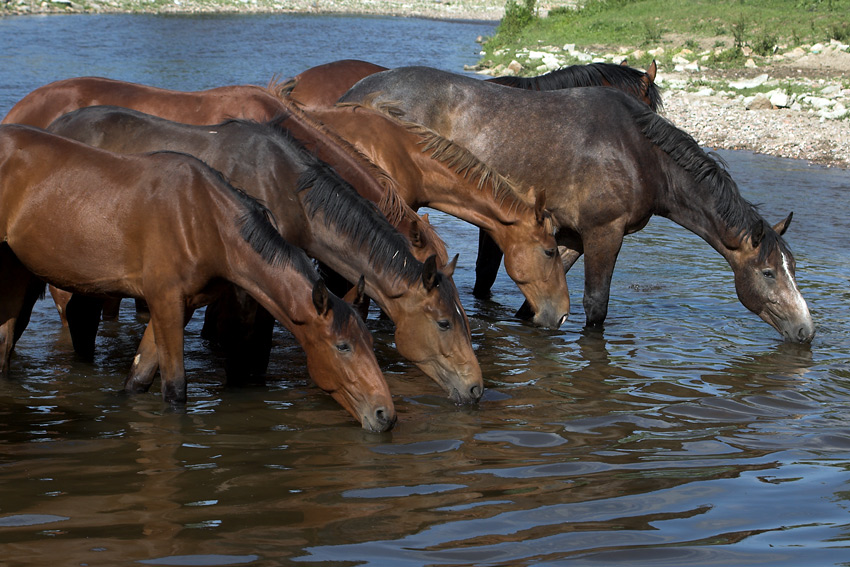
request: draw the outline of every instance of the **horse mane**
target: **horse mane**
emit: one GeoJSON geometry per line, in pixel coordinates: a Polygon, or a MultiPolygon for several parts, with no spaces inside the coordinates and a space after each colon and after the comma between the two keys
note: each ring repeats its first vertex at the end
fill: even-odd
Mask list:
{"type": "Polygon", "coordinates": [[[287,99],[290,94],[297,84],[297,80],[295,77],[284,80],[279,79],[278,75],[273,75],[265,89],[268,93],[280,99],[287,99]]]}
{"type": "Polygon", "coordinates": [[[304,193],[305,210],[312,217],[321,212],[325,223],[334,226],[346,238],[346,242],[357,248],[368,250],[370,261],[380,269],[390,272],[410,284],[422,275],[422,263],[415,259],[410,251],[407,239],[391,225],[373,203],[362,197],[329,166],[305,150],[305,169],[299,177],[296,190],[304,193]]]}
{"type": "Polygon", "coordinates": [[[430,152],[430,157],[445,164],[462,178],[477,182],[477,186],[480,191],[489,186],[495,200],[501,204],[507,201],[511,210],[527,206],[518,196],[520,190],[518,186],[497,172],[464,147],[457,143],[440,135],[426,126],[403,119],[404,113],[398,103],[390,101],[376,101],[376,96],[380,93],[370,93],[360,102],[339,102],[337,106],[362,107],[377,111],[391,118],[421,138],[420,144],[424,153],[430,152]]]}
{"type": "Polygon", "coordinates": [[[750,236],[760,221],[765,225],[764,235],[759,248],[759,257],[762,261],[777,247],[788,249],[783,240],[761,216],[756,206],[745,199],[741,194],[737,185],[726,168],[726,164],[715,154],[709,154],[704,151],[692,136],[675,126],[666,119],[643,106],[636,105],[631,109],[637,125],[644,135],[691,175],[698,185],[707,188],[721,220],[742,235],[750,236]]]}
{"type": "Polygon", "coordinates": [[[646,73],[630,66],[611,63],[598,62],[585,65],[578,64],[565,67],[534,77],[503,76],[490,79],[486,81],[518,88],[545,91],[567,88],[611,85],[637,97],[643,97],[643,88],[647,89],[646,95],[650,102],[650,107],[656,112],[663,108],[660,90],[654,82],[645,83],[644,78],[646,73]]]}
{"type": "MultiPolygon", "coordinates": [[[[390,222],[395,225],[404,220],[411,224],[417,223],[421,232],[426,233],[427,240],[445,248],[442,240],[430,224],[422,221],[421,217],[412,210],[401,197],[397,182],[392,176],[352,144],[321,122],[313,118],[301,109],[299,103],[295,100],[287,97],[297,83],[297,79],[293,78],[283,82],[271,82],[267,88],[271,94],[279,97],[287,112],[305,123],[318,134],[327,138],[334,144],[358,162],[384,189],[377,206],[390,222]]],[[[285,115],[280,115],[271,122],[278,122],[283,119],[285,115]]]]}

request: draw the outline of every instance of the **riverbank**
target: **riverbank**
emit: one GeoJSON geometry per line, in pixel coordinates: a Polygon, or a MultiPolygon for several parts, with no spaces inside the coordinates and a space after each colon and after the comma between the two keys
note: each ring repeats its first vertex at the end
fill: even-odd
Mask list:
{"type": "MultiPolygon", "coordinates": [[[[705,67],[704,55],[684,51],[673,57],[673,63],[659,66],[656,82],[662,89],[665,116],[705,146],[720,149],[740,149],[850,169],[850,47],[838,43],[788,48],[768,58],[753,57],[743,69],[719,70],[705,67]]],[[[504,14],[504,0],[98,0],[62,0],[51,2],[32,0],[8,0],[0,14],[97,13],[272,13],[359,14],[499,22],[504,14]]],[[[519,71],[524,74],[539,74],[559,66],[578,62],[627,60],[631,54],[577,51],[573,45],[539,46],[518,54],[515,70],[483,66],[472,69],[482,74],[494,75],[519,71]]],[[[542,14],[555,7],[572,5],[573,0],[537,2],[542,14]]]]}

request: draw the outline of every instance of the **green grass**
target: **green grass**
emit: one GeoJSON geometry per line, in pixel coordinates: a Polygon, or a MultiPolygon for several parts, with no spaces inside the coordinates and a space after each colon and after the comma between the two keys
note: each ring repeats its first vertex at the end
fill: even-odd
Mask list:
{"type": "MultiPolygon", "coordinates": [[[[584,9],[576,10],[562,8],[554,10],[546,17],[537,17],[528,0],[519,4],[514,0],[509,0],[515,9],[507,14],[495,35],[485,42],[483,60],[490,60],[494,64],[510,62],[510,54],[524,47],[533,49],[541,45],[558,46],[573,44],[578,48],[598,52],[625,47],[629,52],[663,47],[669,55],[686,47],[696,52],[721,48],[730,53],[715,56],[719,65],[742,65],[745,59],[740,51],[746,46],[757,55],[769,55],[779,47],[837,40],[850,43],[850,0],[685,0],[677,2],[666,0],[586,0],[584,9]],[[518,22],[513,16],[527,8],[532,16],[518,22]]],[[[637,65],[648,64],[652,57],[647,55],[643,61],[629,61],[637,65]]]]}

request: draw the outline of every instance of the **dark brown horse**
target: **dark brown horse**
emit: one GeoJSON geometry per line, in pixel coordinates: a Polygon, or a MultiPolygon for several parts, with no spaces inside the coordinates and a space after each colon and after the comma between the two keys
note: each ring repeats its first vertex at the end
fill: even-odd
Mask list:
{"type": "Polygon", "coordinates": [[[454,262],[442,271],[438,270],[434,257],[424,263],[417,261],[410,251],[409,243],[370,203],[361,197],[330,168],[307,152],[273,121],[267,124],[233,120],[213,126],[196,126],[177,123],[127,109],[112,107],[88,107],[65,115],[50,126],[51,131],[100,147],[123,153],[138,153],[154,148],[184,151],[195,155],[226,175],[230,181],[264,202],[276,217],[278,229],[288,241],[302,248],[353,283],[365,274],[365,290],[396,324],[395,342],[399,352],[445,388],[456,402],[476,401],[484,391],[481,372],[471,344],[468,323],[452,279],[454,262]]]}
{"type": "Polygon", "coordinates": [[[537,194],[533,206],[527,205],[511,191],[510,183],[478,160],[466,150],[426,128],[412,123],[401,124],[381,112],[358,105],[311,109],[308,115],[348,141],[389,173],[403,199],[416,209],[422,206],[432,207],[467,221],[479,227],[491,236],[504,254],[506,270],[526,297],[536,324],[556,328],[563,323],[569,311],[569,297],[554,237],[554,226],[545,207],[545,195],[537,194]]]}
{"type": "MultiPolygon", "coordinates": [[[[371,334],[349,305],[329,295],[306,255],[284,241],[270,222],[267,208],[225,182],[221,175],[191,156],[170,152],[128,156],[114,154],[26,126],[0,126],[0,281],[5,291],[0,300],[0,374],[7,376],[11,349],[34,305],[33,291],[43,280],[81,295],[145,298],[152,314],[145,336],[155,341],[164,400],[177,403],[186,401],[186,383],[183,362],[183,330],[188,312],[212,301],[225,282],[242,287],[290,331],[305,349],[310,377],[370,430],[379,431],[390,429],[396,418],[390,393],[373,353],[371,334]]],[[[146,389],[150,384],[125,382],[127,390],[146,389]]]]}
{"type": "MultiPolygon", "coordinates": [[[[662,107],[660,91],[654,82],[657,70],[654,60],[645,72],[623,64],[603,63],[593,63],[585,65],[572,65],[535,77],[502,76],[486,79],[485,81],[528,90],[554,90],[567,88],[597,86],[608,86],[622,90],[636,97],[656,111],[662,107]]],[[[342,95],[360,79],[388,69],[375,64],[358,60],[339,60],[305,70],[278,87],[280,94],[288,96],[311,108],[333,106],[342,95]]]]}
{"type": "Polygon", "coordinates": [[[641,103],[614,88],[586,88],[543,91],[512,89],[426,67],[410,67],[390,70],[364,78],[340,100],[354,103],[372,97],[400,106],[406,119],[426,125],[465,147],[497,171],[528,188],[546,191],[547,205],[559,226],[558,241],[566,250],[563,256],[567,270],[584,253],[585,271],[584,307],[588,326],[601,326],[607,315],[611,278],[624,235],[642,229],[653,214],[663,215],[701,236],[727,260],[735,275],[736,291],[741,302],[791,341],[809,342],[815,334],[811,316],[795,282],[793,254],[781,237],[791,217],[772,228],[742,196],[728,172],[702,150],[692,138],[641,103]]]}

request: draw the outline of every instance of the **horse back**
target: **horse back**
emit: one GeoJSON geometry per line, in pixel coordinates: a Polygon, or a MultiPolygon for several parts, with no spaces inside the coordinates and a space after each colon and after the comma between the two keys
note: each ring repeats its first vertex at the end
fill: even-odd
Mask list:
{"type": "Polygon", "coordinates": [[[221,210],[230,207],[226,193],[211,191],[210,187],[222,183],[214,173],[190,156],[170,153],[132,156],[120,156],[28,127],[7,125],[0,128],[0,225],[12,250],[35,273],[49,282],[72,291],[92,294],[109,293],[139,296],[143,277],[163,261],[176,266],[207,264],[204,270],[196,269],[196,274],[207,277],[221,259],[198,256],[195,251],[212,249],[224,237],[219,233],[233,215],[223,216],[221,210]],[[206,222],[210,218],[223,222],[206,222]]]}
{"type": "Polygon", "coordinates": [[[171,90],[139,84],[98,77],[81,77],[58,81],[39,88],[28,94],[15,105],[3,120],[3,124],[10,123],[23,124],[45,128],[53,121],[64,114],[79,108],[98,105],[112,105],[130,108],[169,119],[194,124],[211,124],[230,118],[246,118],[260,121],[267,120],[278,111],[279,101],[262,87],[250,85],[219,87],[203,91],[189,92],[171,90]]]}

